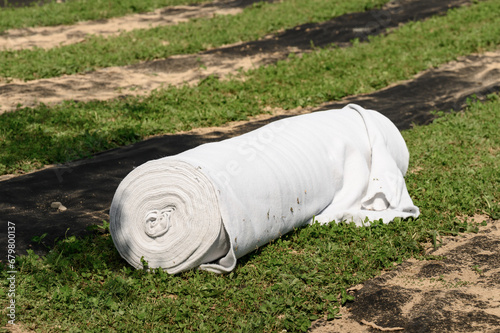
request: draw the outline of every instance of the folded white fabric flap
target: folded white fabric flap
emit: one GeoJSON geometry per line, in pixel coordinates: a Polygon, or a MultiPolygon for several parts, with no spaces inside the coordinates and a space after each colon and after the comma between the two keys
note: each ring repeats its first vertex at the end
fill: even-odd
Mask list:
{"type": "Polygon", "coordinates": [[[374,111],[368,111],[358,106],[350,105],[341,110],[331,110],[283,119],[241,136],[216,143],[205,144],[180,154],[145,163],[130,173],[118,187],[110,211],[110,230],[118,251],[133,267],[142,268],[141,257],[148,262],[148,268],[161,267],[171,274],[196,267],[220,273],[232,271],[240,257],[294,229],[316,220],[323,223],[351,219],[360,224],[367,216],[371,219],[383,218],[386,223],[397,217],[419,216],[418,208],[413,205],[406,189],[403,176],[407,169],[408,153],[405,143],[395,126],[385,117],[374,111]]]}
{"type": "Polygon", "coordinates": [[[419,212],[418,207],[414,206],[406,187],[404,177],[408,168],[409,158],[409,153],[405,142],[401,134],[390,120],[378,112],[371,110],[367,110],[355,104],[347,105],[361,114],[364,120],[371,147],[371,153],[370,174],[365,195],[361,200],[361,208],[370,211],[376,211],[381,213],[366,212],[365,214],[371,219],[382,219],[391,221],[396,217],[403,217],[418,216],[419,212]]]}

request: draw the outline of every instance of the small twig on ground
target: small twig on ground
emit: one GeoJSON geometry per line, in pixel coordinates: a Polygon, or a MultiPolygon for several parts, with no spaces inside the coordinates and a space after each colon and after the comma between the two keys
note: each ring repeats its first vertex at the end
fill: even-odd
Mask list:
{"type": "Polygon", "coordinates": [[[361,322],[363,324],[379,330],[384,331],[396,331],[403,330],[405,329],[401,327],[397,327],[387,328],[376,325],[375,323],[366,321],[367,320],[362,319],[361,322]]]}

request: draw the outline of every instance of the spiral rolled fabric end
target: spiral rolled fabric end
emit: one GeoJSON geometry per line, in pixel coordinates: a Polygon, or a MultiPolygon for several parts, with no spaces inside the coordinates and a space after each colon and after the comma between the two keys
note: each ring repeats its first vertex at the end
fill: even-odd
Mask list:
{"type": "Polygon", "coordinates": [[[161,236],[165,234],[168,230],[170,226],[170,216],[175,210],[175,206],[170,206],[165,209],[161,211],[155,210],[148,212],[145,218],[144,230],[147,235],[152,238],[156,238],[161,236]]]}
{"type": "Polygon", "coordinates": [[[211,181],[203,173],[200,169],[181,161],[162,159],[148,162],[134,169],[120,184],[113,199],[110,210],[110,232],[114,243],[121,256],[130,264],[137,269],[143,268],[143,259],[149,268],[161,268],[171,274],[191,269],[199,266],[220,253],[214,254],[214,244],[218,244],[220,238],[224,231],[217,196],[211,181]]]}

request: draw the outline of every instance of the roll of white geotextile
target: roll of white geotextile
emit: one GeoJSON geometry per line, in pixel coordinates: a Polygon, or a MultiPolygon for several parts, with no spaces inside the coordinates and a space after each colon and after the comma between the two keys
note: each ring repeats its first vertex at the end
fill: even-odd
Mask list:
{"type": "Polygon", "coordinates": [[[215,143],[205,144],[177,155],[150,161],[136,168],[126,176],[117,189],[110,210],[110,229],[113,240],[121,256],[136,268],[143,268],[142,259],[146,261],[149,268],[162,268],[172,274],[198,267],[203,269],[221,273],[233,270],[238,258],[294,229],[315,221],[322,223],[346,220],[362,225],[366,218],[387,223],[396,218],[418,217],[419,211],[412,201],[407,191],[404,178],[408,166],[409,154],[403,138],[393,123],[380,113],[351,104],[340,110],[324,111],[283,119],[241,136],[215,143]]]}

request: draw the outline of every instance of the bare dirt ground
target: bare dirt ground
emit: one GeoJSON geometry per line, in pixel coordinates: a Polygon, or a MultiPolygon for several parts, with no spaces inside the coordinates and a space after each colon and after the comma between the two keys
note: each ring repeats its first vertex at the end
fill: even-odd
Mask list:
{"type": "MultiPolygon", "coordinates": [[[[467,97],[475,94],[481,98],[500,89],[500,51],[464,57],[435,69],[428,70],[407,81],[398,83],[374,93],[348,97],[340,101],[326,103],[316,108],[288,110],[271,109],[269,114],[215,128],[196,129],[188,132],[154,137],[133,145],[97,154],[91,159],[51,166],[40,171],[16,177],[9,175],[0,177],[0,223],[5,224],[9,221],[16,223],[16,246],[21,253],[31,248],[41,255],[48,249],[31,241],[32,237],[48,233],[44,241],[47,246],[52,246],[55,238],[67,235],[86,235],[85,227],[109,219],[109,208],[116,186],[135,167],[149,160],[179,153],[206,142],[217,141],[244,133],[281,118],[326,109],[342,107],[348,103],[356,103],[379,111],[386,115],[401,129],[410,128],[412,123],[427,124],[434,118],[429,111],[461,109],[467,97]],[[50,207],[53,201],[58,201],[68,208],[64,213],[50,207]]],[[[341,309],[342,318],[331,321],[320,320],[312,324],[311,332],[373,332],[394,330],[404,332],[500,332],[500,222],[489,220],[483,216],[474,216],[476,222],[486,221],[487,225],[475,233],[443,238],[442,247],[434,250],[430,244],[427,252],[443,258],[430,261],[410,260],[379,276],[349,290],[356,298],[341,309]]],[[[381,10],[350,14],[325,23],[303,25],[260,40],[216,49],[195,55],[180,56],[117,69],[105,69],[89,74],[27,82],[0,83],[0,105],[9,111],[19,102],[28,106],[40,101],[57,103],[63,100],[109,99],[138,92],[145,93],[164,84],[194,83],[209,74],[226,75],[240,68],[245,69],[283,59],[290,52],[300,53],[310,51],[310,39],[319,47],[333,43],[347,48],[352,37],[365,38],[369,35],[383,33],[386,28],[394,27],[411,19],[420,19],[440,13],[453,6],[465,5],[470,2],[457,0],[435,2],[428,0],[404,0],[390,3],[381,10]],[[130,81],[123,81],[128,74],[134,78],[130,81]],[[198,57],[207,69],[201,69],[198,57]]],[[[0,233],[0,248],[7,245],[6,235],[0,233]]]]}

